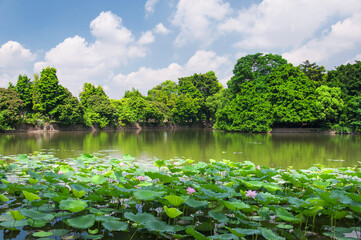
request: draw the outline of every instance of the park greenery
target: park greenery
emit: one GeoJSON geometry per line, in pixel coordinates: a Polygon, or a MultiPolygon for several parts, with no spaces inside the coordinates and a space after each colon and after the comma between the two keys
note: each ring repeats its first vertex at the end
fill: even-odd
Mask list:
{"type": "Polygon", "coordinates": [[[34,155],[2,156],[0,162],[0,225],[4,239],[24,238],[29,239],[198,239],[261,239],[271,240],[294,239],[337,239],[341,240],[361,238],[361,180],[361,172],[359,166],[343,168],[327,168],[322,165],[315,165],[306,170],[282,169],[274,169],[256,165],[251,162],[233,162],[226,160],[194,163],[189,159],[155,160],[153,168],[135,165],[134,158],[126,154],[120,159],[101,159],[88,154],[82,154],[79,158],[63,160],[49,155],[34,155]]]}
{"type": "Polygon", "coordinates": [[[141,123],[146,124],[161,125],[165,124],[214,126],[215,129],[230,131],[255,132],[268,132],[273,128],[282,127],[287,128],[291,127],[318,128],[329,129],[341,133],[361,131],[361,62],[350,63],[336,67],[334,70],[328,71],[322,66],[306,61],[298,66],[292,65],[279,55],[258,53],[240,58],[234,67],[233,76],[227,83],[227,88],[222,87],[213,71],[180,78],[178,83],[168,80],[149,90],[147,96],[143,96],[136,88],[126,92],[121,99],[110,99],[101,87],[86,82],[78,98],[59,83],[55,68],[47,67],[41,71],[40,76],[35,73],[33,81],[26,75],[19,75],[16,85],[10,83],[7,89],[0,88],[0,130],[16,129],[25,124],[36,126],[55,124],[63,126],[75,126],[80,125],[99,128],[128,126],[141,123]]]}

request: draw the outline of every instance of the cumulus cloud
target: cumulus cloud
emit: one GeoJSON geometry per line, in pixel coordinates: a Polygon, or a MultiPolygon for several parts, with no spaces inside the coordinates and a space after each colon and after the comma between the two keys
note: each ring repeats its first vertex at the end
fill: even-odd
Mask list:
{"type": "Polygon", "coordinates": [[[154,32],[160,34],[168,34],[170,32],[169,29],[168,29],[161,23],[160,23],[156,25],[154,29],[154,32]]]}
{"type": "Polygon", "coordinates": [[[0,47],[0,86],[7,87],[8,82],[16,83],[18,74],[28,74],[28,70],[34,61],[36,57],[30,50],[23,47],[20,43],[13,41],[8,41],[0,47]]]}
{"type": "Polygon", "coordinates": [[[154,42],[155,38],[152,32],[150,31],[146,31],[148,32],[143,33],[139,40],[138,41],[139,44],[142,45],[149,44],[154,42]]]}
{"type": "Polygon", "coordinates": [[[222,0],[199,0],[195,1],[191,0],[180,0],[177,6],[177,9],[172,20],[173,25],[180,28],[180,32],[175,41],[176,46],[182,46],[190,42],[201,41],[203,45],[208,45],[214,40],[216,36],[215,25],[225,18],[232,10],[231,9],[229,3],[226,3],[222,0]]]}
{"type": "Polygon", "coordinates": [[[195,73],[205,73],[209,71],[214,71],[219,79],[226,81],[225,76],[229,76],[231,69],[229,69],[230,62],[228,58],[224,56],[217,56],[215,52],[211,51],[202,51],[198,51],[182,66],[177,63],[171,63],[167,68],[154,69],[145,67],[141,67],[138,71],[129,73],[128,75],[120,74],[114,76],[113,81],[123,90],[129,90],[133,87],[139,90],[144,94],[149,90],[162,82],[166,80],[171,80],[177,82],[178,78],[192,75],[195,73]]]}
{"type": "Polygon", "coordinates": [[[324,0],[303,0],[299,1],[279,0],[263,0],[261,3],[252,5],[250,8],[240,10],[236,16],[228,19],[218,26],[220,31],[226,34],[234,32],[239,33],[239,40],[235,46],[244,49],[287,49],[291,47],[299,46],[313,38],[326,26],[336,19],[350,17],[353,13],[361,10],[361,4],[359,0],[343,0],[345,1],[331,0],[327,1],[327,5],[324,0]]]}
{"type": "Polygon", "coordinates": [[[284,57],[293,63],[298,64],[308,59],[313,62],[317,62],[324,61],[333,56],[340,53],[353,49],[357,46],[359,51],[361,50],[358,46],[360,45],[361,41],[361,14],[359,13],[347,19],[340,21],[335,24],[331,26],[331,30],[327,33],[320,37],[311,40],[301,47],[283,54],[283,58],[284,57]]]}
{"type": "Polygon", "coordinates": [[[145,4],[145,8],[146,16],[147,17],[152,14],[154,13],[155,7],[155,6],[158,2],[158,0],[147,0],[145,4]]]}
{"type": "Polygon", "coordinates": [[[95,37],[95,41],[91,43],[87,42],[85,38],[78,36],[71,37],[66,39],[55,47],[46,52],[44,61],[38,62],[34,65],[34,71],[39,72],[44,66],[53,66],[57,68],[58,72],[58,76],[64,86],[68,88],[76,95],[81,91],[82,85],[86,82],[106,81],[111,79],[114,75],[113,71],[127,64],[128,60],[132,58],[141,58],[146,56],[147,49],[143,46],[154,41],[154,37],[151,31],[145,32],[137,41],[131,31],[122,25],[122,19],[116,15],[110,12],[103,12],[90,23],[90,28],[91,34],[95,37]]]}

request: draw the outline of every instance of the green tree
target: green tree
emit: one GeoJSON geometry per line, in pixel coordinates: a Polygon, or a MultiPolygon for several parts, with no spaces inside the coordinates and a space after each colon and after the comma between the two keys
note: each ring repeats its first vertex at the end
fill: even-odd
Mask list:
{"type": "Polygon", "coordinates": [[[271,74],[272,70],[279,66],[287,63],[287,60],[283,59],[280,55],[258,53],[253,55],[248,55],[239,59],[236,64],[233,71],[234,76],[227,83],[228,87],[232,93],[236,93],[241,91],[241,87],[242,83],[249,81],[255,81],[255,87],[261,90],[266,88],[265,84],[266,77],[271,74]]]}
{"type": "Polygon", "coordinates": [[[298,67],[300,68],[302,72],[306,74],[306,75],[310,80],[314,81],[320,85],[321,84],[325,81],[327,77],[326,70],[324,66],[319,66],[315,63],[310,63],[309,60],[306,60],[306,61],[299,65],[298,67]]]}
{"type": "Polygon", "coordinates": [[[182,94],[176,99],[175,106],[172,110],[175,122],[183,124],[188,123],[195,123],[197,120],[198,112],[201,107],[199,103],[200,100],[197,98],[192,98],[190,94],[186,93],[187,94],[182,94]]]}
{"type": "Polygon", "coordinates": [[[59,124],[64,125],[75,125],[83,123],[83,117],[84,113],[83,108],[78,99],[71,94],[67,89],[65,89],[67,96],[62,102],[61,104],[57,105],[57,106],[51,113],[58,122],[59,124]]]}
{"type": "Polygon", "coordinates": [[[329,71],[328,74],[327,82],[329,86],[334,87],[340,87],[342,91],[343,95],[343,99],[350,98],[353,96],[358,96],[361,92],[361,61],[356,61],[354,64],[350,64],[338,66],[335,70],[329,71]]]}
{"type": "Polygon", "coordinates": [[[316,98],[316,106],[318,119],[323,125],[330,126],[331,124],[335,124],[339,122],[340,117],[344,108],[344,103],[341,97],[341,89],[338,87],[330,87],[323,85],[322,85],[315,90],[316,98]]]}
{"type": "Polygon", "coordinates": [[[229,94],[227,89],[225,94],[226,98],[221,105],[216,114],[217,119],[214,128],[229,131],[254,132],[266,132],[270,130],[273,123],[273,112],[271,103],[268,99],[268,93],[262,93],[258,92],[254,81],[244,82],[238,94],[234,95],[229,94]]]}
{"type": "Polygon", "coordinates": [[[110,100],[102,96],[96,95],[91,95],[87,100],[87,108],[85,109],[84,120],[85,124],[88,126],[98,125],[101,129],[111,124],[116,122],[116,111],[110,101],[110,100]]]}
{"type": "Polygon", "coordinates": [[[269,101],[271,102],[274,113],[273,119],[276,126],[284,126],[299,127],[305,124],[309,124],[314,122],[317,120],[315,96],[316,83],[308,78],[299,68],[295,67],[291,64],[284,64],[273,70],[266,79],[266,84],[269,95],[269,101]]]}
{"type": "Polygon", "coordinates": [[[33,109],[47,115],[60,104],[66,97],[66,91],[64,87],[60,85],[58,79],[56,75],[56,68],[47,67],[41,71],[40,79],[37,81],[35,81],[33,95],[33,109]]]}
{"type": "Polygon", "coordinates": [[[84,83],[82,91],[80,94],[80,101],[83,107],[84,105],[85,109],[88,105],[88,99],[92,96],[96,95],[102,97],[106,99],[108,99],[108,97],[105,93],[102,87],[100,86],[95,87],[93,84],[89,83],[84,83]]]}
{"type": "Polygon", "coordinates": [[[23,104],[19,96],[15,91],[8,89],[0,88],[0,130],[8,130],[14,128],[20,119],[20,113],[21,109],[23,106],[23,104]]]}
{"type": "Polygon", "coordinates": [[[33,102],[32,89],[33,85],[30,79],[25,75],[19,75],[17,83],[15,88],[17,93],[18,93],[21,100],[23,101],[24,105],[24,111],[27,112],[32,112],[33,108],[33,102]]]}
{"type": "Polygon", "coordinates": [[[347,101],[346,108],[347,124],[353,131],[357,132],[361,132],[361,96],[359,95],[357,96],[352,96],[348,102],[347,101]]]}

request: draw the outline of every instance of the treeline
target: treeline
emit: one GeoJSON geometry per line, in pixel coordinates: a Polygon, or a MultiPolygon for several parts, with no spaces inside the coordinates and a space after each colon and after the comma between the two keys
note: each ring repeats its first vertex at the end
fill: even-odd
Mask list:
{"type": "Polygon", "coordinates": [[[361,62],[357,61],[353,64],[342,65],[329,72],[322,66],[306,61],[298,66],[294,66],[278,55],[257,53],[253,55],[248,55],[239,59],[233,71],[234,75],[227,83],[228,88],[224,89],[212,71],[205,74],[197,74],[179,79],[178,83],[168,80],[148,91],[147,96],[143,96],[138,90],[126,91],[124,97],[118,100],[111,99],[106,95],[101,86],[95,86],[89,83],[84,84],[83,89],[78,98],[73,96],[68,90],[59,84],[55,68],[46,68],[32,80],[25,75],[19,77],[16,85],[9,84],[8,89],[0,89],[0,130],[15,128],[23,123],[41,126],[45,124],[56,123],[62,125],[78,125],[95,126],[102,128],[109,126],[122,126],[141,122],[161,124],[168,123],[181,124],[213,123],[216,129],[231,131],[258,132],[266,132],[275,127],[311,127],[329,129],[333,129],[339,132],[361,132],[361,62]]]}
{"type": "Polygon", "coordinates": [[[19,75],[16,85],[9,83],[8,89],[0,88],[0,130],[14,129],[22,123],[40,126],[54,123],[65,126],[78,125],[93,126],[101,128],[109,126],[122,126],[142,122],[161,124],[168,123],[181,124],[195,124],[199,122],[211,122],[215,120],[215,110],[212,97],[220,92],[222,88],[213,71],[203,74],[195,74],[189,77],[180,78],[178,83],[168,80],[150,90],[147,96],[143,96],[138,90],[126,91],[123,98],[117,100],[109,98],[101,87],[89,83],[85,83],[78,99],[59,83],[55,68],[47,67],[41,71],[40,76],[34,75],[33,81],[26,75],[19,75]]]}

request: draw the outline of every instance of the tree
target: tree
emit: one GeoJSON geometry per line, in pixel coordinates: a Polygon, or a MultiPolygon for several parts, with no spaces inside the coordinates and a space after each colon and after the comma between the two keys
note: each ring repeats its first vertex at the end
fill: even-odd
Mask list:
{"type": "Polygon", "coordinates": [[[88,105],[88,99],[92,96],[96,95],[102,97],[106,99],[108,99],[108,97],[105,93],[102,87],[100,86],[95,87],[93,84],[89,83],[84,83],[82,91],[79,96],[80,98],[80,103],[86,108],[88,105]]]}
{"type": "Polygon", "coordinates": [[[197,98],[192,98],[190,94],[186,93],[187,94],[182,94],[176,99],[175,106],[172,111],[173,113],[175,123],[176,122],[178,122],[182,124],[192,122],[190,123],[195,123],[197,120],[198,112],[201,107],[199,103],[200,100],[197,98]]]}
{"type": "Polygon", "coordinates": [[[23,104],[19,96],[15,91],[8,89],[0,88],[0,130],[5,130],[12,129],[17,123],[20,119],[20,111],[23,106],[23,104]]]}
{"type": "Polygon", "coordinates": [[[269,92],[269,101],[271,102],[274,113],[273,120],[274,118],[274,124],[278,126],[286,126],[299,127],[305,124],[311,123],[317,120],[315,101],[315,93],[316,83],[308,78],[299,68],[295,67],[291,64],[284,64],[273,70],[269,75],[266,80],[267,91],[269,92]]]}
{"type": "Polygon", "coordinates": [[[332,124],[338,123],[341,114],[344,108],[344,103],[341,97],[341,89],[338,87],[330,87],[322,85],[315,90],[316,98],[316,105],[318,120],[324,125],[329,126],[332,124]]]}
{"type": "Polygon", "coordinates": [[[361,132],[361,96],[359,95],[357,96],[352,96],[350,100],[348,101],[346,105],[346,109],[347,123],[353,131],[360,132],[361,132]]]}
{"type": "Polygon", "coordinates": [[[33,108],[38,111],[44,114],[48,115],[59,104],[65,99],[67,95],[66,91],[64,87],[60,85],[58,79],[56,75],[56,68],[47,67],[41,71],[41,75],[39,80],[35,82],[33,96],[33,108]]]}
{"type": "Polygon", "coordinates": [[[236,95],[229,94],[227,89],[225,94],[226,98],[221,105],[216,114],[216,122],[213,128],[229,131],[256,132],[266,132],[270,130],[273,123],[273,111],[271,103],[268,99],[268,93],[261,93],[257,92],[257,88],[255,86],[255,82],[251,81],[243,83],[239,93],[236,95]]]}
{"type": "Polygon", "coordinates": [[[261,90],[265,88],[265,79],[272,71],[274,69],[281,65],[286,64],[287,60],[283,59],[280,55],[268,54],[265,55],[261,53],[259,53],[252,55],[248,55],[239,59],[236,64],[233,71],[234,75],[231,80],[227,82],[228,87],[232,93],[236,93],[241,91],[241,87],[242,83],[249,81],[255,81],[255,87],[261,90]]]}
{"type": "Polygon", "coordinates": [[[51,113],[58,122],[59,124],[64,125],[74,125],[83,123],[83,117],[84,111],[82,106],[77,98],[75,97],[66,89],[67,97],[63,100],[61,104],[57,105],[57,106],[51,113]]]}
{"type": "Polygon", "coordinates": [[[19,95],[20,99],[23,101],[24,105],[24,111],[27,112],[32,112],[33,108],[33,102],[32,89],[33,85],[30,79],[25,75],[19,75],[17,83],[15,87],[16,91],[19,95]]]}
{"type": "Polygon", "coordinates": [[[328,72],[327,84],[331,87],[340,87],[342,91],[343,95],[343,99],[350,98],[353,96],[356,96],[360,94],[361,90],[361,61],[357,61],[353,64],[342,65],[333,70],[328,72]]]}
{"type": "Polygon", "coordinates": [[[89,126],[96,124],[101,128],[103,128],[112,123],[116,121],[116,111],[111,103],[109,99],[102,97],[104,96],[95,95],[91,95],[87,100],[87,108],[85,109],[84,120],[86,125],[89,126]]]}
{"type": "Polygon", "coordinates": [[[310,80],[314,81],[320,85],[321,84],[325,81],[327,76],[325,67],[323,66],[319,66],[315,63],[310,63],[309,60],[307,60],[298,66],[301,70],[302,72],[306,74],[306,75],[310,80]]]}

